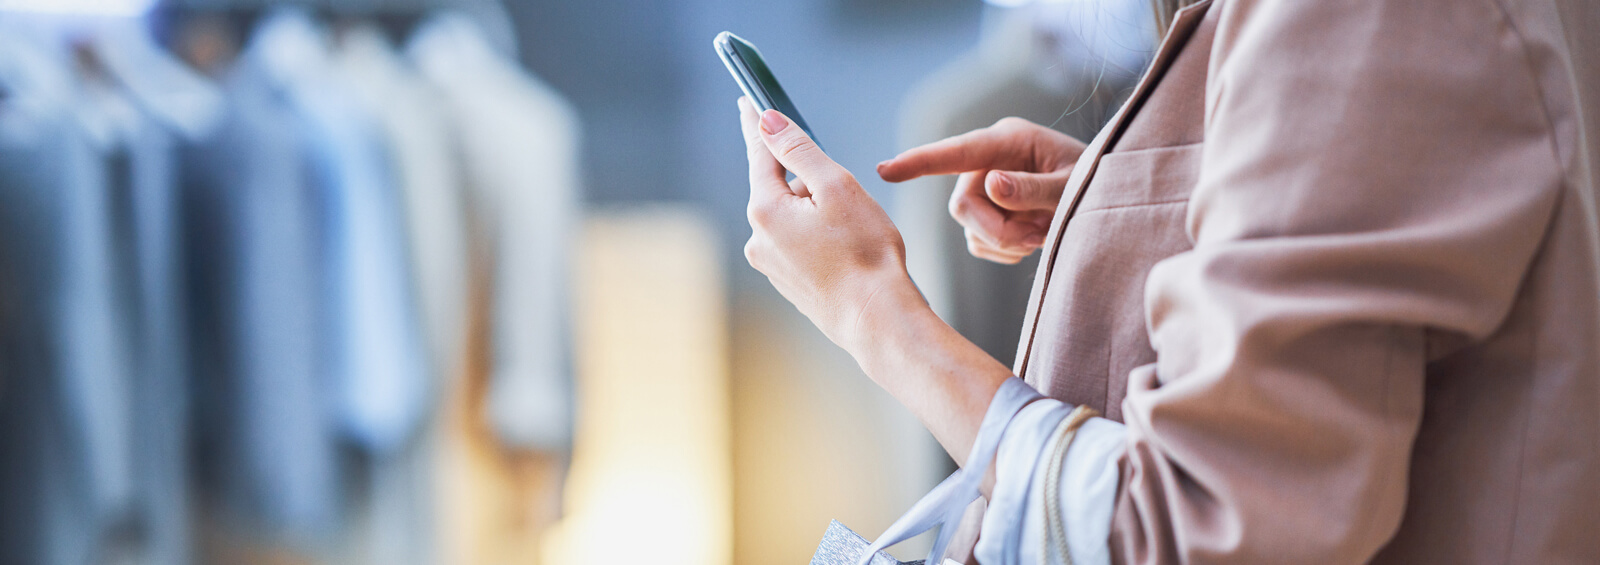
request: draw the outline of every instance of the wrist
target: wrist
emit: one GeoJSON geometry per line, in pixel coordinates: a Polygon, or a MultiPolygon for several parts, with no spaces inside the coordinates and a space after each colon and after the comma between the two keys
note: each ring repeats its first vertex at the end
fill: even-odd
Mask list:
{"type": "Polygon", "coordinates": [[[908,275],[902,271],[898,273],[885,273],[864,283],[862,298],[855,310],[853,320],[848,322],[842,335],[840,345],[861,363],[864,370],[876,380],[873,360],[882,357],[894,343],[904,341],[911,334],[920,333],[919,327],[928,317],[937,322],[937,317],[908,275]]]}
{"type": "Polygon", "coordinates": [[[863,289],[852,323],[839,324],[835,341],[849,352],[869,378],[909,408],[958,461],[964,461],[997,389],[1011,376],[1011,371],[958,333],[935,314],[907,275],[902,272],[899,276],[880,279],[856,287],[863,289]]]}

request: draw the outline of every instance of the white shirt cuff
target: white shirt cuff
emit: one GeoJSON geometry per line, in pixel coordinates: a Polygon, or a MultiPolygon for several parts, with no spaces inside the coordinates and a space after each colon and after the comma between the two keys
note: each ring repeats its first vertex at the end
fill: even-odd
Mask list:
{"type": "Polygon", "coordinates": [[[1065,456],[1059,477],[1046,477],[1051,448],[1047,441],[1071,408],[1054,399],[1040,399],[1019,412],[1002,439],[995,464],[996,480],[994,491],[985,513],[981,536],[974,555],[985,565],[1036,565],[1046,537],[1042,492],[1046,480],[1059,480],[1059,504],[1074,565],[1109,564],[1109,532],[1120,475],[1117,463],[1125,448],[1125,426],[1102,418],[1091,418],[1079,428],[1065,456]]]}

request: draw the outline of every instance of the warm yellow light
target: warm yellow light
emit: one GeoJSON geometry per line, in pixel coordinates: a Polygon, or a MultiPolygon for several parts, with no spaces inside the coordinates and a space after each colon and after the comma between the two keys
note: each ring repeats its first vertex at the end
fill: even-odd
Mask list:
{"type": "Polygon", "coordinates": [[[544,563],[548,565],[727,565],[731,563],[732,496],[724,288],[713,233],[699,215],[674,207],[655,207],[597,215],[586,224],[583,247],[577,254],[576,322],[578,423],[571,473],[566,489],[567,516],[545,537],[544,563]]]}

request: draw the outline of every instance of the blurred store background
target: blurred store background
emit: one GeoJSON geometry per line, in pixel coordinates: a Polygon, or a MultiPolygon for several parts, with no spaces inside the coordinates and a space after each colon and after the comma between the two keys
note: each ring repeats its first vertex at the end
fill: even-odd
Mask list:
{"type": "MultiPolygon", "coordinates": [[[[1010,363],[1034,265],[998,266],[967,257],[959,228],[944,213],[953,178],[886,185],[872,165],[908,147],[1019,115],[1087,139],[1104,122],[1147,62],[1155,35],[1145,0],[782,0],[588,0],[0,0],[0,564],[804,564],[831,518],[874,536],[954,466],[925,430],[744,263],[746,174],[732,81],[710,47],[715,33],[729,29],[758,44],[834,158],[856,173],[905,233],[913,276],[940,314],[1002,361],[1010,363]]],[[[920,556],[925,540],[894,552],[920,556]]]]}

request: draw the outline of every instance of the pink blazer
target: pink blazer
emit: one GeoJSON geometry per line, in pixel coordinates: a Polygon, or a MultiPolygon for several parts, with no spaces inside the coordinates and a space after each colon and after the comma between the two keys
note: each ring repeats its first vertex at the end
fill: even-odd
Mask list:
{"type": "Polygon", "coordinates": [[[1376,1],[1214,0],[1181,11],[1146,78],[1077,164],[1043,250],[1015,371],[1056,399],[1093,406],[1128,425],[1129,439],[1110,542],[1116,561],[1139,563],[1600,563],[1600,190],[1600,3],[1593,0],[1410,0],[1376,1]]]}

